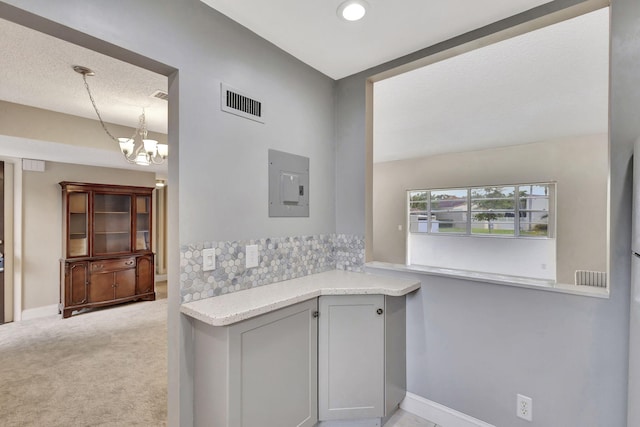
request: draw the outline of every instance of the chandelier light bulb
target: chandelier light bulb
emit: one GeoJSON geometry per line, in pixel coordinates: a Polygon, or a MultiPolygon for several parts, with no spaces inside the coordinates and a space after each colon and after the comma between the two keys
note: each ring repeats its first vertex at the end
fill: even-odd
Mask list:
{"type": "Polygon", "coordinates": [[[136,157],[135,159],[135,163],[139,165],[145,166],[149,166],[150,164],[149,158],[146,153],[142,152],[139,152],[136,157]]]}
{"type": "Polygon", "coordinates": [[[150,156],[154,157],[156,153],[157,141],[155,140],[147,139],[143,139],[143,143],[145,152],[150,156]]]}
{"type": "Polygon", "coordinates": [[[165,158],[168,156],[168,145],[166,144],[157,144],[157,153],[160,157],[165,158]]]}
{"type": "Polygon", "coordinates": [[[134,140],[130,138],[118,138],[120,148],[122,152],[125,156],[132,154],[134,147],[134,140]]]}

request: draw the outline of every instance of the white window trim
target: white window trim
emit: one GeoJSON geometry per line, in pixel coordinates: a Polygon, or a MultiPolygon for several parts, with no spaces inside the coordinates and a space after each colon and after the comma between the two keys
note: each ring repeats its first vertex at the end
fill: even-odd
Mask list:
{"type": "MultiPolygon", "coordinates": [[[[514,184],[499,184],[464,186],[458,187],[419,189],[407,190],[406,195],[406,225],[407,234],[417,234],[433,236],[446,236],[511,239],[515,238],[522,239],[555,239],[556,233],[556,205],[557,183],[553,181],[546,182],[529,182],[514,184]],[[514,196],[515,201],[514,212],[514,231],[513,235],[501,234],[490,234],[472,233],[472,203],[471,190],[483,187],[515,187],[514,196]],[[431,191],[445,191],[447,190],[467,190],[467,205],[466,232],[458,232],[436,233],[432,232],[431,203],[431,191]],[[522,210],[519,206],[519,187],[542,185],[549,186],[548,205],[548,223],[547,236],[520,235],[520,223],[521,219],[519,214],[522,210]],[[428,192],[428,197],[426,201],[427,207],[427,232],[411,231],[411,194],[416,192],[428,192]]],[[[543,211],[526,209],[523,211],[532,212],[541,212],[543,211]]]]}

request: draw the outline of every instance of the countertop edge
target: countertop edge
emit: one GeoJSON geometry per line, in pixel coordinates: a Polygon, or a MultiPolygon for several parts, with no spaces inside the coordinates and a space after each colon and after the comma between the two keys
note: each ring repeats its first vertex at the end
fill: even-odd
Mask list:
{"type": "MultiPolygon", "coordinates": [[[[321,296],[328,295],[356,295],[375,294],[395,297],[404,296],[421,288],[421,282],[417,280],[395,279],[368,273],[350,273],[358,275],[362,274],[398,283],[402,283],[401,287],[396,288],[377,285],[367,286],[342,287],[322,286],[309,289],[301,288],[294,288],[286,291],[293,293],[289,296],[268,300],[264,303],[255,303],[251,308],[243,308],[232,314],[216,315],[209,310],[197,308],[193,304],[204,305],[212,305],[212,301],[220,297],[213,297],[180,305],[181,313],[212,326],[227,326],[264,314],[321,296]]],[[[279,282],[253,289],[265,289],[272,285],[286,286],[288,282],[293,282],[302,278],[279,282]]],[[[252,289],[248,289],[240,292],[251,292],[252,289]]],[[[318,276],[325,273],[319,273],[311,276],[318,276]]]]}
{"type": "Polygon", "coordinates": [[[180,310],[182,313],[208,324],[212,326],[227,326],[264,314],[271,312],[320,296],[319,292],[308,292],[310,293],[295,296],[262,305],[234,314],[221,316],[217,316],[189,307],[182,305],[180,310]]]}

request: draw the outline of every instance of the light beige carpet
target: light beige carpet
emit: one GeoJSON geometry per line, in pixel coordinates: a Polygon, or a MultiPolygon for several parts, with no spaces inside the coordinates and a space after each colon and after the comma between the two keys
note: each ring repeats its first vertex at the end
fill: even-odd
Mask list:
{"type": "Polygon", "coordinates": [[[167,388],[166,332],[167,299],[161,299],[153,302],[139,302],[92,311],[62,319],[56,316],[0,325],[0,425],[4,427],[21,426],[166,426],[167,388]]]}

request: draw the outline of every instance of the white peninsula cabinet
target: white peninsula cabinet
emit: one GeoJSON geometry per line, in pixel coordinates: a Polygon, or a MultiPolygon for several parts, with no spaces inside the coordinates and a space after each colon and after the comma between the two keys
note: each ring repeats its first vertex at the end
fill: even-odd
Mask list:
{"type": "Polygon", "coordinates": [[[331,271],[181,305],[181,311],[190,318],[193,330],[193,364],[189,367],[194,381],[194,427],[379,427],[391,415],[405,395],[406,371],[405,295],[419,288],[419,282],[415,281],[339,271],[331,271]]]}
{"type": "Polygon", "coordinates": [[[247,427],[270,426],[313,427],[317,421],[317,323],[315,315],[317,308],[317,298],[310,300],[225,327],[212,327],[198,321],[194,322],[195,367],[194,388],[194,426],[247,427]]]}
{"type": "Polygon", "coordinates": [[[393,297],[381,295],[341,295],[337,296],[320,296],[319,301],[319,392],[318,401],[320,426],[343,425],[349,424],[324,422],[331,420],[371,420],[366,424],[361,423],[357,425],[379,426],[383,418],[390,416],[404,397],[406,388],[406,361],[405,296],[393,297]]]}

